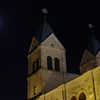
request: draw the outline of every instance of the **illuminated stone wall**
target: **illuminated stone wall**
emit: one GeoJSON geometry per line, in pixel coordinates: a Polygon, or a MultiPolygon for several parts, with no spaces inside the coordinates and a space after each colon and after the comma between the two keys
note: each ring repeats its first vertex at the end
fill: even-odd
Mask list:
{"type": "Polygon", "coordinates": [[[78,100],[79,100],[79,96],[81,93],[85,93],[86,97],[86,100],[95,100],[93,99],[94,97],[94,91],[93,87],[94,89],[93,84],[93,79],[92,75],[91,70],[85,73],[79,77],[67,83],[66,83],[65,87],[66,85],[66,89],[67,93],[66,91],[67,99],[67,100],[71,100],[71,99],[74,95],[77,99],[78,100]]]}
{"type": "Polygon", "coordinates": [[[57,88],[59,86],[64,83],[63,73],[60,72],[57,72],[57,71],[56,72],[50,71],[50,70],[42,70],[42,79],[43,81],[42,81],[42,87],[44,88],[42,90],[43,93],[47,93],[49,91],[53,90],[53,89],[57,88]],[[47,74],[46,73],[47,73],[47,74]],[[46,75],[45,74],[46,74],[46,75]]]}
{"type": "Polygon", "coordinates": [[[27,90],[28,94],[28,99],[32,98],[37,95],[42,91],[42,82],[41,69],[40,69],[34,74],[36,75],[32,75],[27,78],[27,85],[28,83],[27,87],[28,86],[27,88],[28,92],[27,90]],[[34,89],[35,85],[37,87],[36,94],[35,93],[34,89]]]}
{"type": "Polygon", "coordinates": [[[41,43],[41,66],[45,69],[47,69],[47,58],[46,60],[47,56],[50,56],[52,58],[52,62],[53,70],[55,70],[54,67],[54,58],[58,58],[60,62],[59,65],[60,63],[60,72],[67,72],[66,63],[66,53],[65,55],[66,51],[65,49],[55,36],[56,35],[52,34],[50,36],[41,43]]]}
{"type": "Polygon", "coordinates": [[[76,77],[78,76],[74,74],[75,75],[70,75],[67,73],[66,60],[66,54],[65,56],[66,51],[62,45],[55,36],[54,34],[51,34],[48,38],[43,41],[40,46],[41,46],[41,60],[42,76],[42,84],[43,90],[42,88],[42,93],[45,93],[51,90],[56,88],[60,85],[71,80],[76,77]],[[47,67],[47,57],[50,56],[52,60],[52,70],[48,70],[47,67]],[[57,58],[59,59],[59,66],[60,70],[58,71],[55,70],[55,64],[54,59],[57,58]]]}
{"type": "Polygon", "coordinates": [[[92,70],[87,71],[87,72],[80,76],[76,78],[71,81],[66,83],[67,84],[63,84],[59,86],[55,89],[47,93],[42,95],[35,99],[38,100],[100,100],[100,66],[98,66],[98,67],[92,70]],[[85,99],[82,99],[83,98],[85,99]]]}
{"type": "Polygon", "coordinates": [[[38,100],[65,100],[64,89],[64,84],[61,85],[55,89],[47,93],[40,96],[35,99],[38,100]]]}
{"type": "MultiPolygon", "coordinates": [[[[41,93],[44,94],[56,88],[64,83],[65,83],[79,76],[75,74],[73,74],[67,73],[66,60],[66,51],[62,45],[55,36],[54,34],[51,34],[48,38],[43,41],[32,53],[28,55],[28,75],[29,75],[27,79],[28,81],[28,99],[34,98],[35,97],[39,94],[41,93]],[[37,58],[39,59],[39,63],[38,63],[40,67],[37,71],[33,73],[33,62],[37,60],[37,58]],[[47,57],[50,56],[52,60],[52,70],[49,70],[47,67],[47,57]],[[55,63],[54,59],[57,58],[58,58],[59,62],[59,71],[56,71],[55,68],[55,63]],[[34,87],[37,87],[37,92],[38,93],[34,94],[34,89],[35,91],[34,87]]],[[[31,43],[30,52],[32,49],[32,45],[31,43]]],[[[57,92],[59,90],[58,88],[57,92]]],[[[32,42],[34,42],[33,40],[32,42]]]]}
{"type": "Polygon", "coordinates": [[[36,50],[27,56],[28,58],[28,75],[31,75],[33,71],[33,63],[35,60],[35,63],[38,57],[39,59],[39,63],[38,63],[40,67],[40,61],[41,63],[40,58],[41,55],[40,48],[39,46],[36,50]]]}
{"type": "Polygon", "coordinates": [[[81,66],[80,68],[82,75],[72,74],[67,72],[66,61],[66,51],[62,45],[59,41],[55,36],[56,35],[52,34],[47,38],[36,48],[34,47],[37,46],[38,45],[38,41],[36,41],[33,37],[32,43],[29,51],[31,52],[28,56],[28,75],[29,75],[27,79],[28,83],[28,99],[31,100],[71,100],[100,100],[100,76],[99,78],[100,72],[100,66],[97,65],[100,65],[100,53],[99,51],[95,58],[95,59],[89,53],[85,52],[85,54],[83,58],[81,63],[83,64],[84,62],[84,66],[81,66]],[[54,59],[57,58],[59,61],[59,69],[61,70],[55,70],[55,63],[54,59]],[[48,69],[47,57],[49,56],[51,59],[52,65],[51,63],[52,69],[48,69]],[[38,60],[38,66],[40,67],[33,72],[33,64],[35,61],[35,68],[37,65],[37,58],[38,60]],[[34,52],[33,50],[32,52],[33,48],[35,48],[34,52]],[[34,44],[35,42],[35,46],[32,46],[34,44]],[[86,60],[86,56],[88,56],[87,58],[86,60]],[[96,67],[97,66],[99,67],[96,67]],[[95,67],[97,68],[94,68],[95,67]]]}
{"type": "Polygon", "coordinates": [[[94,85],[95,87],[95,92],[96,100],[100,100],[100,66],[96,68],[93,70],[94,85]]]}

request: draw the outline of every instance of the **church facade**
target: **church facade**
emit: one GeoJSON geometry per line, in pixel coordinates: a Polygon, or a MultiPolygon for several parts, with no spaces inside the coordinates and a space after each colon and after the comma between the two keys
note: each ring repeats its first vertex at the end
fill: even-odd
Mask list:
{"type": "Polygon", "coordinates": [[[27,90],[27,99],[30,100],[100,100],[100,55],[100,45],[96,38],[95,38],[93,34],[92,34],[88,45],[85,51],[84,52],[80,65],[80,71],[81,75],[74,74],[70,73],[67,72],[66,59],[66,50],[57,38],[53,31],[46,20],[45,18],[44,21],[36,35],[33,38],[30,47],[28,55],[28,65],[27,90]]]}

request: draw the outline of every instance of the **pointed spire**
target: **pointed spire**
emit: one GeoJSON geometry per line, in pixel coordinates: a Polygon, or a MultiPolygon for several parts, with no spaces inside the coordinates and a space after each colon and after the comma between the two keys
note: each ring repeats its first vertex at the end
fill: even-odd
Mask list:
{"type": "Polygon", "coordinates": [[[100,44],[98,40],[97,40],[93,34],[92,27],[93,29],[93,26],[90,22],[89,27],[91,30],[91,37],[89,41],[88,45],[86,49],[88,51],[95,56],[100,49],[100,44]]]}
{"type": "Polygon", "coordinates": [[[45,39],[51,34],[54,33],[52,29],[46,20],[46,18],[43,23],[40,27],[40,28],[35,37],[39,42],[41,42],[45,39]]]}
{"type": "Polygon", "coordinates": [[[44,14],[44,21],[40,27],[40,28],[37,33],[35,37],[40,43],[50,35],[50,34],[54,33],[52,29],[46,20],[46,15],[48,12],[46,8],[43,8],[42,11],[44,14]]]}

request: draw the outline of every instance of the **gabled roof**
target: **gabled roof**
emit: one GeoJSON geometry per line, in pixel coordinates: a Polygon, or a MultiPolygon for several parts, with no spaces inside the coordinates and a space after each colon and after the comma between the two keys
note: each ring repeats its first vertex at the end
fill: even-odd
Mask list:
{"type": "Polygon", "coordinates": [[[40,43],[45,39],[51,34],[54,33],[50,26],[46,20],[45,18],[44,21],[41,26],[35,37],[40,43]]]}
{"type": "Polygon", "coordinates": [[[87,47],[86,50],[88,51],[95,56],[100,49],[100,44],[98,40],[97,40],[93,34],[92,34],[87,47]]]}

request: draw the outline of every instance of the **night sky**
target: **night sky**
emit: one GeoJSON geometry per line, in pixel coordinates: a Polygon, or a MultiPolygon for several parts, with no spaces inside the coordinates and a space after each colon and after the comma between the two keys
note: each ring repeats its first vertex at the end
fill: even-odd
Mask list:
{"type": "Polygon", "coordinates": [[[27,96],[27,80],[26,82],[27,74],[27,57],[32,38],[37,32],[44,19],[43,17],[43,13],[41,11],[44,7],[48,10],[47,19],[48,22],[51,27],[59,40],[67,50],[66,54],[67,62],[67,66],[68,72],[73,73],[79,73],[79,64],[82,57],[84,51],[87,45],[89,37],[90,37],[90,29],[88,28],[88,24],[91,23],[93,24],[94,28],[93,27],[93,32],[96,38],[100,41],[100,1],[98,0],[83,0],[85,1],[79,0],[81,1],[73,0],[66,0],[62,1],[54,0],[19,0],[14,1],[16,0],[11,1],[7,0],[0,0],[0,78],[0,99],[3,100],[26,100],[27,96]]]}

